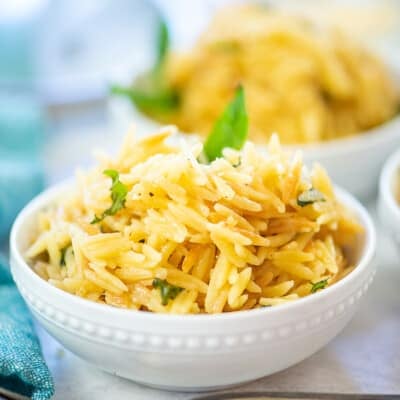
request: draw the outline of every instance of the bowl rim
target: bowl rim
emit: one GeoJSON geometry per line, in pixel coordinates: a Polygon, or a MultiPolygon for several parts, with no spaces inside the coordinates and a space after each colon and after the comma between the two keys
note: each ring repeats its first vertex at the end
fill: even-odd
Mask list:
{"type": "Polygon", "coordinates": [[[400,137],[400,133],[395,128],[400,125],[400,114],[398,114],[380,124],[366,130],[357,132],[351,135],[344,137],[321,142],[301,144],[302,143],[286,145],[284,146],[290,149],[299,149],[305,152],[318,152],[322,157],[332,152],[336,153],[345,154],[353,152],[354,147],[356,147],[360,150],[378,145],[376,143],[386,142],[388,136],[391,137],[400,137]],[[388,132],[382,132],[382,130],[386,130],[388,132]]]}
{"type": "Polygon", "coordinates": [[[383,201],[385,206],[389,208],[390,212],[396,219],[400,220],[400,207],[399,203],[395,199],[393,183],[393,179],[396,172],[400,171],[400,148],[393,153],[385,163],[382,170],[380,177],[379,184],[379,190],[381,198],[383,201]]]}
{"type": "MultiPolygon", "coordinates": [[[[49,188],[30,201],[19,213],[13,225],[10,236],[10,255],[21,272],[26,275],[39,287],[40,293],[46,293],[50,296],[54,295],[64,299],[64,304],[85,308],[94,312],[98,312],[111,317],[138,318],[151,322],[159,321],[180,323],[180,324],[203,321],[205,323],[218,320],[226,321],[238,318],[249,318],[259,316],[270,317],[286,311],[295,311],[314,302],[321,302],[346,285],[351,285],[352,282],[359,282],[363,273],[373,260],[376,249],[376,233],[374,224],[370,215],[363,205],[352,195],[342,188],[335,186],[335,192],[340,201],[353,211],[365,229],[365,242],[358,262],[353,271],[339,281],[323,290],[318,291],[312,295],[301,298],[295,301],[283,304],[278,307],[273,307],[243,310],[214,314],[166,314],[119,308],[95,302],[64,291],[50,284],[34,272],[20,252],[18,246],[18,234],[23,229],[25,220],[55,201],[60,194],[71,186],[71,178],[49,188]]],[[[14,267],[10,268],[14,277],[14,267]]]]}

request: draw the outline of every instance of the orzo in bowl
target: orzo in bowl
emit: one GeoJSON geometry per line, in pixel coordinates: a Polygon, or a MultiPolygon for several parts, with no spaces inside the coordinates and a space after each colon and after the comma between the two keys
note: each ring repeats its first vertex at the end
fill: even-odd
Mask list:
{"type": "Polygon", "coordinates": [[[129,134],[116,157],[103,156],[96,167],[78,175],[73,189],[38,215],[33,240],[25,255],[35,272],[54,286],[78,296],[117,307],[161,313],[183,314],[218,313],[281,305],[311,295],[336,283],[352,270],[354,261],[349,256],[363,229],[355,216],[337,199],[330,180],[321,166],[316,165],[309,171],[303,165],[300,153],[292,155],[283,151],[276,136],[272,136],[267,153],[258,151],[249,141],[241,151],[226,148],[222,156],[208,164],[201,162],[202,143],[183,140],[177,145],[170,137],[173,130],[167,127],[155,135],[137,141],[129,134]]]}

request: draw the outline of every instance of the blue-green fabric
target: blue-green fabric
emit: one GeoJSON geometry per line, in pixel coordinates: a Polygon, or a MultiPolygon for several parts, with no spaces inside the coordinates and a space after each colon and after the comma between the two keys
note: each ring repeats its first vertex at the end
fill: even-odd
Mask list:
{"type": "Polygon", "coordinates": [[[41,191],[44,187],[44,177],[43,170],[40,163],[37,158],[31,158],[14,155],[14,156],[3,154],[0,148],[0,239],[5,238],[11,227],[18,213],[26,203],[41,191]]]}
{"type": "Polygon", "coordinates": [[[0,93],[0,149],[11,155],[18,154],[30,158],[37,155],[42,149],[46,136],[46,134],[43,109],[33,93],[17,94],[8,92],[0,93]]]}
{"type": "Polygon", "coordinates": [[[54,390],[52,378],[43,358],[39,342],[34,331],[29,311],[14,285],[4,258],[0,254],[0,387],[15,393],[26,396],[34,400],[43,400],[50,399],[54,393],[54,390]]]}
{"type": "MultiPolygon", "coordinates": [[[[26,203],[44,188],[44,176],[43,169],[40,163],[40,153],[43,147],[44,141],[43,115],[40,107],[33,96],[11,96],[0,91],[0,246],[2,241],[8,241],[7,234],[17,214],[26,203]]],[[[51,398],[54,392],[52,378],[42,356],[40,345],[33,327],[30,314],[11,278],[5,258],[0,256],[0,388],[37,400],[43,400],[51,398]]]]}
{"type": "Polygon", "coordinates": [[[0,239],[4,240],[17,214],[24,205],[44,188],[44,173],[40,161],[45,139],[44,114],[33,93],[17,94],[2,93],[0,89],[0,239]]]}

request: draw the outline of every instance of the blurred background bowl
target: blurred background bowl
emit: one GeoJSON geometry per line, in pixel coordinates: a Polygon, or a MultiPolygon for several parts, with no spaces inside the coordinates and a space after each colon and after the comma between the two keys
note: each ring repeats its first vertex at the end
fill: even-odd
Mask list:
{"type": "Polygon", "coordinates": [[[400,146],[400,118],[398,116],[380,126],[345,139],[339,139],[313,145],[296,146],[296,148],[302,149],[306,163],[318,162],[326,168],[332,180],[356,196],[364,200],[368,200],[376,194],[380,172],[383,164],[392,151],[400,146]]]}
{"type": "Polygon", "coordinates": [[[378,209],[379,216],[382,224],[399,247],[400,245],[400,205],[399,201],[400,197],[400,150],[396,150],[385,163],[380,178],[379,188],[378,209]]]}
{"type": "MultiPolygon", "coordinates": [[[[366,201],[376,195],[380,170],[384,162],[391,152],[400,145],[400,116],[399,115],[369,130],[344,138],[312,144],[287,146],[289,149],[302,149],[306,163],[318,162],[326,168],[333,181],[342,186],[356,196],[366,201]]],[[[340,0],[316,2],[312,0],[306,0],[300,3],[290,0],[281,1],[263,1],[266,5],[279,10],[288,11],[315,21],[322,25],[338,27],[382,58],[394,75],[396,82],[399,81],[400,60],[398,51],[399,23],[399,4],[389,0],[379,2],[374,0],[364,1],[361,9],[358,1],[344,1],[340,0]],[[343,18],[344,15],[358,17],[356,18],[343,18]]],[[[199,34],[205,29],[210,18],[217,9],[229,3],[228,1],[207,1],[196,7],[196,13],[199,17],[194,25],[185,23],[189,17],[189,6],[178,0],[174,0],[174,5],[182,5],[178,12],[171,3],[156,2],[171,27],[173,48],[179,50],[192,47],[199,34]]],[[[122,135],[134,124],[139,135],[153,132],[160,127],[159,123],[137,110],[129,100],[112,95],[108,102],[108,112],[111,130],[122,135]]],[[[128,80],[122,83],[128,84],[133,82],[138,70],[128,80]]]]}
{"type": "MultiPolygon", "coordinates": [[[[3,148],[12,157],[7,142],[13,140],[21,130],[19,120],[26,131],[21,141],[32,158],[41,160],[42,172],[49,184],[70,176],[76,166],[90,163],[92,144],[113,151],[131,123],[135,122],[141,132],[149,133],[158,126],[135,110],[124,99],[108,98],[110,83],[132,81],[135,76],[152,64],[155,35],[160,11],[170,24],[172,46],[179,49],[189,48],[207,25],[214,12],[232,1],[220,0],[195,0],[190,3],[184,0],[156,0],[145,2],[137,0],[121,0],[117,9],[111,0],[87,0],[78,8],[67,0],[18,0],[0,3],[0,98],[7,102],[11,93],[22,92],[40,107],[40,124],[47,126],[45,136],[34,127],[27,129],[24,121],[32,115],[30,108],[22,115],[26,107],[13,102],[13,107],[21,116],[5,129],[0,117],[0,152],[3,148]],[[40,146],[30,146],[31,142],[40,143],[40,146]]],[[[397,71],[400,67],[400,53],[398,49],[400,30],[399,3],[395,0],[320,0],[305,0],[300,3],[293,0],[263,1],[269,6],[317,19],[323,24],[334,24],[345,30],[378,53],[397,71]]],[[[305,157],[307,161],[319,161],[326,165],[334,180],[364,199],[375,190],[379,166],[389,150],[399,145],[396,133],[399,123],[397,118],[359,138],[307,147],[305,157]]]]}

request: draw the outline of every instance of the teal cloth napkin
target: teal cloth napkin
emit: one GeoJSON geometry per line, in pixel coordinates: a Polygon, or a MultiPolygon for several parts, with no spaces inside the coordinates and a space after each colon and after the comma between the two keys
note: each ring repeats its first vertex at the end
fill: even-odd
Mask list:
{"type": "Polygon", "coordinates": [[[10,228],[17,214],[26,203],[44,188],[44,175],[40,160],[40,155],[44,142],[45,134],[43,113],[41,108],[33,94],[12,94],[0,92],[0,239],[4,239],[10,228]]]}
{"type": "Polygon", "coordinates": [[[13,282],[10,274],[6,265],[4,257],[0,256],[0,387],[14,393],[28,397],[34,400],[43,400],[50,399],[54,393],[53,381],[42,355],[39,342],[34,331],[29,312],[24,302],[20,296],[13,282]]]}
{"type": "MultiPolygon", "coordinates": [[[[44,186],[44,175],[40,160],[40,153],[44,140],[43,117],[41,110],[34,97],[26,96],[4,96],[0,94],[0,240],[7,241],[7,235],[16,216],[21,209],[28,201],[42,190],[44,186]]],[[[0,392],[4,391],[37,400],[45,400],[51,398],[54,392],[53,382],[49,371],[42,356],[40,344],[35,333],[30,314],[25,304],[13,282],[4,258],[0,255],[0,392]]]]}
{"type": "Polygon", "coordinates": [[[29,158],[16,155],[12,156],[2,154],[0,147],[0,238],[5,239],[15,218],[24,205],[44,188],[44,177],[42,168],[38,159],[34,157],[29,158]]]}

